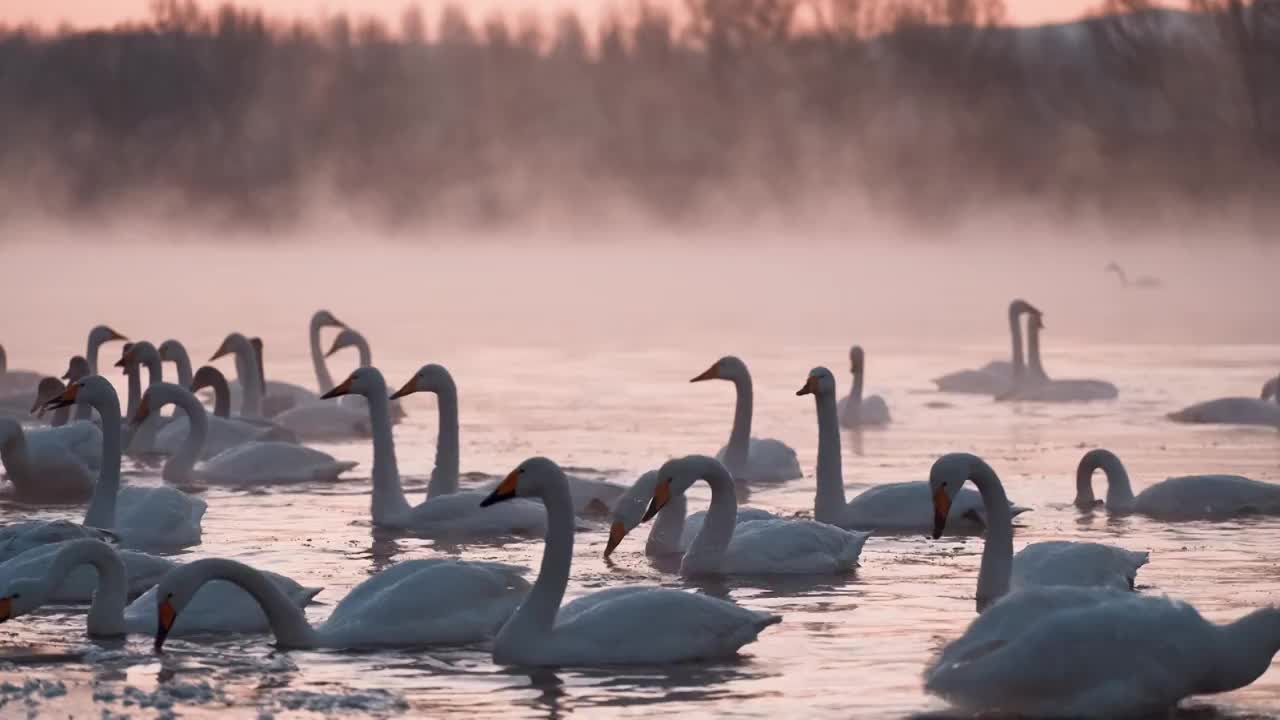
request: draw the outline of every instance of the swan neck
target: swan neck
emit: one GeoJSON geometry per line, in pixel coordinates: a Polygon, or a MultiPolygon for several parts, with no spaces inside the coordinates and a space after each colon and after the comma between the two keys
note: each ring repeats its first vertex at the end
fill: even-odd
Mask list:
{"type": "Polygon", "coordinates": [[[682,571],[691,572],[705,571],[714,573],[719,571],[736,526],[737,504],[734,480],[719,462],[704,460],[698,474],[699,478],[707,482],[711,489],[711,501],[702,527],[698,534],[691,542],[682,565],[682,571]]]}
{"type": "Polygon", "coordinates": [[[981,494],[987,519],[987,527],[978,581],[977,598],[977,609],[980,613],[993,602],[1009,592],[1013,555],[1012,542],[1013,538],[1012,515],[1006,493],[1000,480],[992,468],[981,462],[970,474],[970,478],[981,494]]]}
{"type": "Polygon", "coordinates": [[[1029,368],[1032,377],[1038,380],[1048,380],[1047,375],[1043,368],[1040,353],[1040,328],[1038,322],[1029,322],[1027,344],[1029,368]]]}
{"type": "Polygon", "coordinates": [[[687,499],[682,492],[671,496],[669,501],[658,514],[651,525],[645,548],[647,555],[667,555],[681,552],[681,546],[687,515],[687,499]]]}
{"type": "Polygon", "coordinates": [[[220,374],[213,378],[209,384],[214,394],[214,415],[223,418],[228,418],[230,415],[230,405],[231,401],[229,384],[226,381],[225,377],[220,374]]]}
{"type": "MultiPolygon", "coordinates": [[[[141,370],[139,366],[135,364],[126,367],[127,387],[127,402],[126,417],[130,419],[135,416],[141,397],[141,370]]],[[[103,415],[103,422],[106,423],[107,417],[103,415]]]]}
{"type": "Polygon", "coordinates": [[[57,409],[54,413],[50,422],[52,427],[61,427],[66,425],[70,419],[71,411],[71,406],[66,406],[57,409]]]}
{"type": "Polygon", "coordinates": [[[88,342],[85,357],[87,361],[90,375],[95,375],[99,374],[98,356],[100,347],[104,342],[99,340],[91,332],[88,342]]]}
{"type": "Polygon", "coordinates": [[[313,318],[309,328],[309,341],[311,358],[319,389],[322,394],[332,389],[335,385],[328,370],[321,346],[321,325],[313,318]]]}
{"type": "Polygon", "coordinates": [[[241,416],[255,418],[262,417],[262,391],[261,380],[258,369],[257,354],[253,347],[248,341],[243,341],[235,350],[237,374],[242,390],[242,402],[240,412],[241,416]]]}
{"type": "Polygon", "coordinates": [[[1013,379],[1016,383],[1022,379],[1024,372],[1024,357],[1022,331],[1019,312],[1010,310],[1009,323],[1011,335],[1012,351],[1013,379]]]}
{"type": "Polygon", "coordinates": [[[399,474],[389,414],[389,404],[384,383],[379,383],[370,394],[366,396],[373,440],[373,453],[371,513],[375,525],[394,524],[408,514],[411,509],[403,490],[399,474]]]}
{"type": "Polygon", "coordinates": [[[148,355],[144,361],[148,374],[148,387],[155,385],[163,381],[163,363],[157,355],[148,355]]]}
{"type": "Polygon", "coordinates": [[[102,419],[101,428],[103,441],[102,462],[98,479],[93,490],[83,523],[87,526],[103,529],[111,529],[115,526],[116,504],[120,481],[120,469],[122,446],[120,411],[117,396],[112,392],[98,402],[92,403],[102,419]]]}
{"type": "Polygon", "coordinates": [[[545,484],[542,490],[542,499],[547,515],[547,532],[539,574],[532,588],[503,631],[503,636],[515,633],[515,637],[544,636],[551,632],[567,585],[571,567],[574,539],[575,515],[566,480],[562,476],[559,482],[545,484]]]}
{"type": "Polygon", "coordinates": [[[749,374],[733,378],[736,394],[735,411],[732,429],[724,457],[724,464],[735,477],[740,477],[748,467],[749,448],[753,410],[753,384],[749,374]]]}
{"type": "Polygon", "coordinates": [[[176,369],[177,383],[184,387],[190,387],[193,376],[193,369],[189,355],[183,346],[175,343],[172,347],[173,361],[176,369]]]}
{"type": "Polygon", "coordinates": [[[123,613],[128,600],[127,593],[126,570],[122,559],[107,544],[94,540],[69,542],[58,554],[45,576],[49,591],[53,592],[62,584],[72,571],[82,565],[89,564],[96,570],[97,582],[87,617],[87,630],[89,635],[102,636],[122,635],[127,632],[123,613]]]}
{"type": "Polygon", "coordinates": [[[195,397],[184,389],[175,400],[175,404],[184,411],[188,420],[188,434],[176,453],[167,460],[162,471],[162,477],[167,482],[178,484],[191,480],[196,462],[202,453],[207,440],[209,423],[206,410],[195,397]]]}
{"type": "Polygon", "coordinates": [[[267,617],[270,626],[279,646],[290,648],[306,648],[319,646],[319,636],[306,619],[302,610],[275,584],[264,574],[250,567],[237,562],[220,559],[206,560],[201,572],[192,579],[193,587],[198,588],[211,580],[224,580],[240,587],[257,602],[267,617]]]}
{"type": "Polygon", "coordinates": [[[815,518],[820,522],[835,523],[845,508],[847,503],[843,482],[841,440],[837,416],[837,408],[834,394],[816,392],[815,399],[818,423],[818,452],[816,474],[815,518]]]}
{"type": "Polygon", "coordinates": [[[1206,674],[1196,692],[1205,694],[1230,691],[1249,685],[1268,670],[1273,658],[1280,649],[1280,609],[1264,608],[1255,611],[1234,622],[1214,628],[1218,637],[1213,652],[1204,664],[1206,674]]]}
{"type": "Polygon", "coordinates": [[[369,343],[363,336],[359,336],[356,343],[358,354],[359,367],[368,367],[372,365],[371,354],[371,349],[369,343]]]}
{"type": "Polygon", "coordinates": [[[429,482],[427,494],[429,498],[458,492],[459,480],[460,450],[458,401],[456,387],[450,384],[440,388],[437,392],[438,416],[439,423],[436,448],[435,465],[429,482]]]}

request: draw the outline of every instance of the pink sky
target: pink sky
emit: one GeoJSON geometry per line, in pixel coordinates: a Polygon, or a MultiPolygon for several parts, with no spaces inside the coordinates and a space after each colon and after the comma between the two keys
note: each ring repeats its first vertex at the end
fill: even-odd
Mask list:
{"type": "MultiPolygon", "coordinates": [[[[9,24],[31,22],[51,28],[64,20],[78,27],[110,25],[122,21],[143,19],[149,16],[149,0],[4,0],[0,9],[0,21],[9,24]]],[[[390,19],[396,19],[409,0],[241,0],[233,4],[264,7],[272,15],[316,17],[340,11],[358,15],[374,14],[390,19]]],[[[517,11],[538,8],[545,12],[571,7],[590,17],[598,13],[601,9],[618,6],[617,0],[459,0],[458,4],[465,6],[477,17],[502,9],[517,11]]],[[[1099,3],[1091,0],[1006,0],[1012,22],[1029,23],[1073,18],[1099,3]]],[[[433,17],[448,0],[417,0],[428,17],[433,17]]],[[[213,0],[199,2],[203,6],[219,4],[213,0]]]]}

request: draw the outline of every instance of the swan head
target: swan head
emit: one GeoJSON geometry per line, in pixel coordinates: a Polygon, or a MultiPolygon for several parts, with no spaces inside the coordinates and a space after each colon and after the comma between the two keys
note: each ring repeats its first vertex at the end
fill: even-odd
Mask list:
{"type": "Polygon", "coordinates": [[[160,356],[154,345],[147,341],[140,341],[126,344],[123,349],[121,357],[114,365],[128,370],[150,360],[158,361],[160,356]]]}
{"type": "Polygon", "coordinates": [[[335,354],[342,349],[349,347],[358,347],[365,341],[358,331],[344,327],[342,331],[336,336],[329,350],[325,352],[324,357],[328,358],[335,354]]]}
{"type": "Polygon", "coordinates": [[[851,347],[849,355],[850,361],[850,372],[856,375],[863,372],[865,363],[865,354],[863,348],[859,345],[855,345],[851,347]]]}
{"type": "Polygon", "coordinates": [[[330,327],[343,328],[348,327],[329,311],[322,309],[315,312],[312,317],[311,322],[312,326],[318,328],[330,327]]]}
{"type": "Polygon", "coordinates": [[[159,356],[163,361],[170,362],[175,362],[181,357],[186,355],[185,347],[177,339],[169,339],[162,342],[158,349],[159,356]]]}
{"type": "Polygon", "coordinates": [[[603,557],[608,558],[629,532],[644,522],[646,511],[652,500],[659,476],[658,471],[651,470],[642,474],[630,488],[617,500],[612,511],[612,523],[609,537],[603,557]]]}
{"type": "Polygon", "coordinates": [[[939,458],[933,465],[930,471],[929,480],[930,491],[934,513],[934,520],[932,538],[937,539],[942,536],[952,503],[970,477],[974,474],[976,465],[983,462],[975,456],[967,453],[950,453],[939,458]]]}
{"type": "Polygon", "coordinates": [[[207,387],[218,387],[227,383],[225,376],[222,372],[215,367],[206,365],[199,368],[195,373],[192,378],[190,389],[193,393],[207,387]]]}
{"type": "Polygon", "coordinates": [[[725,476],[730,476],[729,472],[718,460],[702,455],[692,455],[669,460],[659,468],[650,504],[643,518],[646,522],[667,506],[673,496],[683,495],[695,482],[721,470],[725,476]]]}
{"type": "Polygon", "coordinates": [[[157,413],[167,405],[177,403],[187,397],[191,397],[191,392],[178,385],[165,382],[160,382],[149,386],[142,396],[134,415],[130,420],[130,427],[135,428],[141,425],[153,412],[157,413]]]}
{"type": "Polygon", "coordinates": [[[1025,313],[1031,313],[1039,316],[1041,311],[1030,303],[1022,299],[1015,299],[1010,303],[1008,312],[1011,320],[1015,320],[1025,313]]]}
{"type": "Polygon", "coordinates": [[[543,497],[549,488],[558,484],[567,492],[567,481],[560,467],[553,461],[544,457],[535,457],[524,461],[507,475],[489,495],[480,503],[480,507],[487,507],[497,503],[521,497],[543,497]]]}
{"type": "Polygon", "coordinates": [[[62,377],[63,380],[75,381],[84,378],[90,374],[90,368],[87,359],[80,355],[76,355],[70,358],[68,368],[62,377]]]}
{"type": "Polygon", "coordinates": [[[70,383],[62,393],[52,398],[44,404],[44,410],[51,410],[70,406],[78,403],[94,406],[108,407],[107,401],[119,402],[113,385],[104,377],[97,375],[91,375],[80,380],[70,383]]]}
{"type": "Polygon", "coordinates": [[[386,395],[386,386],[382,374],[375,367],[363,367],[357,369],[345,380],[321,396],[322,399],[329,399],[352,394],[361,395],[367,398],[386,395]]]}
{"type": "Polygon", "coordinates": [[[411,394],[421,392],[432,392],[437,393],[455,389],[455,385],[451,375],[446,368],[437,364],[428,364],[421,367],[397,392],[390,396],[390,399],[398,399],[411,394]]]}
{"type": "Polygon", "coordinates": [[[836,395],[836,385],[834,377],[827,368],[819,366],[811,369],[804,386],[796,392],[796,396],[809,395],[836,395]]]}
{"type": "Polygon", "coordinates": [[[248,339],[242,333],[234,332],[227,335],[218,349],[211,357],[209,361],[211,362],[228,355],[244,352],[252,350],[252,345],[248,339]]]}
{"type": "Polygon", "coordinates": [[[38,416],[43,414],[42,407],[48,402],[58,395],[65,391],[66,387],[62,381],[57,378],[49,377],[43,377],[38,384],[36,394],[36,399],[31,408],[30,413],[38,416]]]}
{"type": "Polygon", "coordinates": [[[99,325],[91,329],[89,336],[89,343],[92,345],[100,345],[107,342],[120,341],[129,341],[126,336],[105,325],[99,325]]]}
{"type": "Polygon", "coordinates": [[[749,372],[745,363],[735,356],[724,356],[717,361],[701,374],[691,379],[690,382],[698,382],[716,379],[734,381],[749,379],[749,372]]]}

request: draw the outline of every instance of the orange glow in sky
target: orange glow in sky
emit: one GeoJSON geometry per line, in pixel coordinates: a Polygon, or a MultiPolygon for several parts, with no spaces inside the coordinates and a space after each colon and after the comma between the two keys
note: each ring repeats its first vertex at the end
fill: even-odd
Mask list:
{"type": "MultiPolygon", "coordinates": [[[[0,4],[0,22],[8,24],[34,23],[51,29],[64,21],[78,28],[108,26],[125,21],[138,21],[149,17],[150,0],[6,0],[0,4]]],[[[308,18],[317,18],[339,12],[360,16],[376,15],[394,22],[411,0],[240,0],[232,4],[265,8],[269,15],[308,18]]],[[[575,9],[589,21],[607,9],[627,5],[614,0],[457,0],[456,4],[466,7],[474,17],[482,17],[498,11],[519,12],[536,9],[548,15],[562,9],[575,9]]],[[[1073,19],[1099,3],[1088,0],[1006,0],[1010,21],[1021,24],[1073,19]]],[[[447,0],[418,0],[418,4],[429,19],[436,16],[447,0]]],[[[209,0],[198,2],[203,8],[221,3],[209,0]]]]}

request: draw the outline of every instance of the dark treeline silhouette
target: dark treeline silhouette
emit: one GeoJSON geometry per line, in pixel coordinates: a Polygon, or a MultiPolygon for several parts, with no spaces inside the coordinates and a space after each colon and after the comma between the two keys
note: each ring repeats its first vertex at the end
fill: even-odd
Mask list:
{"type": "Polygon", "coordinates": [[[833,219],[877,212],[932,225],[1016,204],[1049,218],[1143,223],[1242,213],[1266,229],[1280,184],[1280,0],[1199,0],[1186,10],[1154,9],[1137,0],[1111,0],[1094,16],[1061,26],[1005,27],[1000,0],[687,0],[675,9],[640,4],[588,28],[575,16],[472,19],[455,6],[430,19],[411,6],[397,27],[339,16],[317,23],[285,22],[230,5],[207,11],[186,0],[158,0],[148,24],[87,33],[0,27],[0,214],[34,213],[85,220],[143,211],[168,219],[278,228],[332,206],[393,227],[441,221],[469,227],[512,227],[546,218],[592,222],[624,217],[678,224],[725,218],[833,219]]]}

